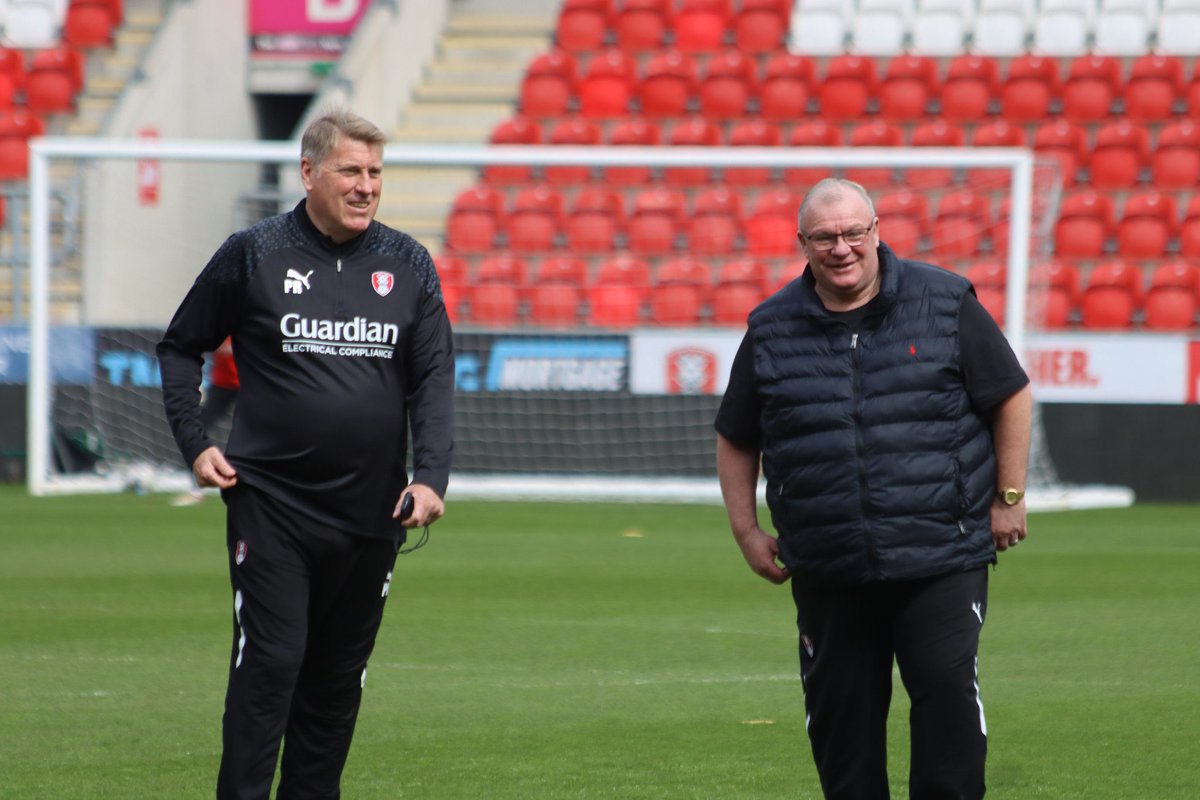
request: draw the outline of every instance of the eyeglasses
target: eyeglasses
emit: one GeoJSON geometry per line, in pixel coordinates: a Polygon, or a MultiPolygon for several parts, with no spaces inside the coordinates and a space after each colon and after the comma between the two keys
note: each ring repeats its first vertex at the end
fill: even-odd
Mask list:
{"type": "Polygon", "coordinates": [[[831,233],[816,234],[811,236],[805,236],[803,233],[799,234],[814,250],[824,252],[835,248],[839,239],[843,241],[850,247],[858,247],[866,243],[875,225],[874,221],[866,228],[858,228],[844,231],[839,234],[831,233]]]}

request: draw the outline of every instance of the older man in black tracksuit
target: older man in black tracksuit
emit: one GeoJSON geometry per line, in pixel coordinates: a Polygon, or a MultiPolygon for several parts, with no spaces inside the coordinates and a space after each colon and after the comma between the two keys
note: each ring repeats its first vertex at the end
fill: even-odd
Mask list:
{"type": "Polygon", "coordinates": [[[428,525],[442,516],[452,449],[453,354],[451,331],[431,256],[414,239],[374,221],[381,185],[384,136],[374,125],[348,112],[334,111],[313,122],[302,137],[300,166],[307,197],[293,210],[233,235],[219,248],[184,299],[158,348],[167,416],[181,451],[200,485],[220,487],[227,506],[227,546],[234,601],[234,634],[225,707],[218,799],[267,799],[283,740],[278,799],[336,798],[360,703],[363,683],[405,528],[428,525]],[[230,334],[242,388],[227,448],[223,454],[202,427],[198,392],[203,353],[214,348],[230,334]],[[413,447],[413,479],[405,473],[410,427],[413,447]],[[410,495],[413,510],[401,513],[410,495]]]}
{"type": "Polygon", "coordinates": [[[879,221],[862,186],[830,178],[812,188],[801,207],[799,237],[809,261],[806,272],[753,311],[717,418],[719,475],[733,534],[752,570],[777,584],[791,578],[797,616],[808,733],[826,798],[880,800],[889,796],[886,762],[886,721],[891,698],[893,658],[911,699],[911,799],[983,797],[986,726],[978,684],[977,643],[986,612],[987,566],[1026,536],[1024,493],[1032,411],[1028,380],[999,329],[979,304],[968,281],[939,267],[900,259],[880,241],[879,221]],[[776,537],[759,528],[755,502],[760,460],[776,537]]]}

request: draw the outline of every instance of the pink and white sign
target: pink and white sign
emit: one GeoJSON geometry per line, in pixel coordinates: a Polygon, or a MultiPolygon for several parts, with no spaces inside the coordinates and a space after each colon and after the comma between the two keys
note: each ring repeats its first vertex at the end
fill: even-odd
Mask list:
{"type": "Polygon", "coordinates": [[[276,34],[349,35],[366,11],[370,0],[249,0],[249,32],[251,36],[276,34]]]}

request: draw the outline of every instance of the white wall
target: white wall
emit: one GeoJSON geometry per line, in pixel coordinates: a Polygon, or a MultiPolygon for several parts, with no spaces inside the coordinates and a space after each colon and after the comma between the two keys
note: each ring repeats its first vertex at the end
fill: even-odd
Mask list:
{"type": "MultiPolygon", "coordinates": [[[[228,211],[234,198],[258,184],[258,171],[245,165],[161,165],[159,202],[152,206],[138,205],[134,162],[108,162],[87,170],[83,214],[84,322],[95,324],[161,324],[171,313],[213,251],[230,232],[233,221],[228,211]]],[[[252,101],[245,87],[247,55],[246,11],[243,0],[194,0],[173,3],[144,62],[144,78],[129,86],[119,100],[104,136],[133,139],[145,128],[153,128],[161,138],[246,140],[256,138],[252,101]]]]}

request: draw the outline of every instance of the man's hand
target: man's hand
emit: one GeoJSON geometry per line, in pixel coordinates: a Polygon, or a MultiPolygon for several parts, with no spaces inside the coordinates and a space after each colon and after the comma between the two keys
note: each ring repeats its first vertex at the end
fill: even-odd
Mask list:
{"type": "Polygon", "coordinates": [[[235,470],[226,460],[219,448],[212,446],[201,452],[192,465],[193,473],[198,485],[202,487],[215,487],[221,489],[232,488],[237,482],[237,475],[235,470]]]}
{"type": "Polygon", "coordinates": [[[994,500],[991,507],[991,520],[992,536],[997,550],[1002,552],[1024,540],[1027,536],[1026,502],[1022,500],[1011,507],[998,500],[994,500]]]}
{"type": "Polygon", "coordinates": [[[790,575],[786,567],[780,566],[777,562],[779,551],[777,539],[756,526],[744,532],[735,532],[735,539],[746,561],[754,572],[772,583],[781,584],[787,581],[790,575]]]}
{"type": "Polygon", "coordinates": [[[398,499],[392,517],[400,520],[401,508],[405,494],[412,494],[414,502],[413,509],[410,516],[401,520],[405,527],[414,528],[426,526],[431,524],[442,517],[444,513],[444,503],[441,497],[430,487],[414,483],[405,488],[398,499]]]}

